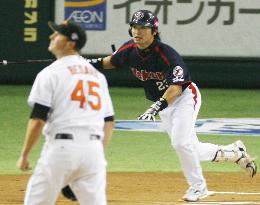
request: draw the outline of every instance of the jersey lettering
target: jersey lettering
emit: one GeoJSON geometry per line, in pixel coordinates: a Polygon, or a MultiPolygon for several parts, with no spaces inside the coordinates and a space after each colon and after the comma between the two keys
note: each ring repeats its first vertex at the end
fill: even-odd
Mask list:
{"type": "Polygon", "coordinates": [[[97,100],[96,104],[92,101],[87,101],[84,90],[83,84],[83,80],[79,80],[71,95],[71,100],[74,101],[79,101],[80,103],[80,108],[84,108],[84,103],[85,105],[86,101],[91,108],[91,109],[96,110],[98,110],[97,111],[101,109],[101,99],[100,94],[93,89],[98,88],[100,87],[98,83],[92,81],[88,81],[88,95],[90,96],[94,96],[97,100]]]}
{"type": "Polygon", "coordinates": [[[85,65],[86,66],[80,65],[74,65],[72,66],[68,66],[68,69],[72,75],[79,74],[89,74],[94,76],[97,77],[97,71],[94,69],[85,65]]]}
{"type": "Polygon", "coordinates": [[[137,77],[139,80],[143,81],[152,80],[150,79],[159,80],[163,80],[164,78],[164,74],[161,72],[155,72],[144,70],[142,70],[140,71],[135,68],[131,68],[132,72],[136,78],[137,77]]]}
{"type": "Polygon", "coordinates": [[[166,81],[166,80],[162,81],[157,81],[156,84],[158,86],[158,90],[161,91],[166,89],[167,87],[168,89],[168,85],[166,81]]]}

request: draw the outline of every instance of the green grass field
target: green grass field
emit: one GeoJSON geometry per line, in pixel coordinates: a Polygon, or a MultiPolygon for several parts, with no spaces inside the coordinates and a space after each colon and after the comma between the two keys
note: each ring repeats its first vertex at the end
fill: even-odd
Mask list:
{"type": "MultiPolygon", "coordinates": [[[[180,171],[180,167],[175,152],[171,147],[168,137],[165,133],[115,131],[112,141],[107,153],[107,159],[109,163],[108,171],[112,172],[116,171],[125,172],[151,172],[156,171],[161,172],[180,171]]],[[[18,174],[22,173],[15,166],[24,139],[24,135],[28,118],[30,113],[30,109],[26,101],[30,90],[30,86],[2,86],[0,88],[0,121],[1,125],[0,134],[0,174],[18,174]]],[[[260,117],[260,111],[259,106],[260,98],[260,94],[259,90],[229,90],[207,89],[201,89],[203,102],[199,118],[221,118],[260,117]]],[[[110,90],[116,113],[116,119],[134,119],[146,109],[151,103],[144,99],[144,94],[142,88],[111,88],[110,90]]],[[[245,143],[250,153],[254,156],[260,156],[260,137],[238,136],[199,135],[200,140],[220,144],[227,144],[241,138],[245,143]]],[[[212,163],[208,162],[203,164],[204,171],[236,171],[240,170],[235,164],[221,163],[212,163]]],[[[39,154],[43,140],[35,148],[31,156],[31,161],[34,166],[39,154]]],[[[260,160],[258,158],[256,163],[260,164],[260,160]]]]}

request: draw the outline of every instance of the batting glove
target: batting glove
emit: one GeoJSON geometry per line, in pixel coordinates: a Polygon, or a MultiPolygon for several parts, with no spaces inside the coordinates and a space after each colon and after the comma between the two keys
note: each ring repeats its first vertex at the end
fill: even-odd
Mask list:
{"type": "Polygon", "coordinates": [[[166,100],[167,99],[161,98],[160,99],[150,106],[151,107],[147,109],[143,114],[138,117],[138,120],[155,121],[155,117],[158,113],[160,111],[164,109],[168,106],[168,104],[166,100]]]}
{"type": "Polygon", "coordinates": [[[96,69],[101,70],[103,69],[103,58],[99,58],[95,59],[87,59],[88,62],[93,65],[96,69]]]}

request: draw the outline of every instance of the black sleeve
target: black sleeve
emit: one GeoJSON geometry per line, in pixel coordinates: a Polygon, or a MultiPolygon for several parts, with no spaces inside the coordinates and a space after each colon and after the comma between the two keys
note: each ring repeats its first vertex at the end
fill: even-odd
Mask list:
{"type": "Polygon", "coordinates": [[[122,54],[124,53],[116,53],[111,56],[111,61],[112,65],[116,67],[117,68],[118,68],[122,67],[124,60],[123,59],[123,55],[122,54]]]}
{"type": "Polygon", "coordinates": [[[110,121],[114,121],[114,116],[107,116],[109,117],[105,117],[104,120],[106,122],[110,121]]]}
{"type": "Polygon", "coordinates": [[[175,84],[180,85],[189,84],[191,81],[191,77],[188,69],[182,58],[179,54],[178,52],[173,49],[167,49],[167,55],[169,56],[170,62],[169,68],[167,72],[166,73],[166,79],[168,84],[171,85],[175,84]]]}
{"type": "Polygon", "coordinates": [[[130,41],[125,42],[119,49],[112,54],[111,58],[111,62],[113,65],[114,66],[118,68],[125,67],[129,66],[128,65],[129,52],[137,45],[132,41],[134,40],[130,40],[130,41]]]}
{"type": "Polygon", "coordinates": [[[49,110],[50,112],[50,107],[45,106],[37,103],[35,103],[30,116],[31,120],[33,118],[43,119],[41,120],[46,121],[48,116],[49,110]]]}

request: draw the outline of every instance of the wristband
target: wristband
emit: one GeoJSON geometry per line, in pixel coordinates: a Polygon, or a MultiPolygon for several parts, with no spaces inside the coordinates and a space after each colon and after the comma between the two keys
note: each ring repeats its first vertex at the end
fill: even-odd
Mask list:
{"type": "Polygon", "coordinates": [[[162,110],[166,108],[167,106],[168,108],[168,103],[165,98],[162,98],[162,97],[152,105],[151,104],[151,109],[152,107],[155,111],[156,110],[157,113],[162,110]]]}
{"type": "Polygon", "coordinates": [[[161,97],[159,101],[161,103],[160,110],[160,111],[168,107],[168,103],[166,99],[162,97],[161,97]]]}

